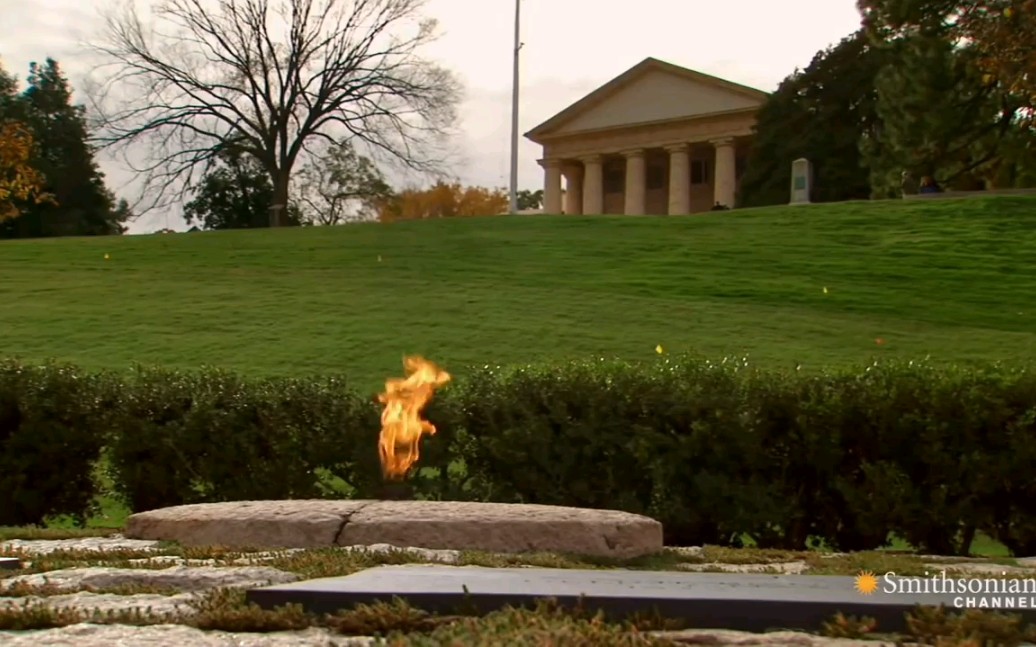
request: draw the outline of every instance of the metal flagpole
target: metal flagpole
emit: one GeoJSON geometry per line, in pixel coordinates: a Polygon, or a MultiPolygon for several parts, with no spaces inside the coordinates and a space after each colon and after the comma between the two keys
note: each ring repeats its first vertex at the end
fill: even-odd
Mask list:
{"type": "Polygon", "coordinates": [[[513,63],[512,111],[511,120],[511,148],[510,171],[510,214],[516,214],[518,210],[517,199],[518,185],[518,164],[519,92],[519,51],[522,46],[520,39],[520,0],[515,0],[515,17],[513,63]]]}

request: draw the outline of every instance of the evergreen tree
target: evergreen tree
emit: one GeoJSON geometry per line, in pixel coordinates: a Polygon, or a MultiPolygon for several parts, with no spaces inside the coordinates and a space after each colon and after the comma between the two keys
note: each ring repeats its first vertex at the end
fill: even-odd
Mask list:
{"type": "Polygon", "coordinates": [[[124,231],[122,224],[129,211],[117,212],[114,197],[104,184],[104,177],[94,159],[94,150],[89,146],[84,106],[72,104],[72,92],[56,61],[49,59],[42,65],[32,63],[27,81],[27,88],[20,94],[13,110],[31,131],[36,145],[33,166],[46,177],[46,192],[54,196],[54,201],[40,204],[26,203],[21,206],[22,215],[6,222],[0,229],[0,237],[13,238],[78,235],[99,235],[118,234],[124,231]]]}
{"type": "MultiPolygon", "coordinates": [[[[995,81],[1002,90],[1018,98],[1028,107],[1036,107],[1036,0],[857,0],[865,28],[878,40],[887,40],[910,33],[914,30],[940,30],[949,42],[969,42],[975,66],[995,81]]],[[[1034,112],[1018,114],[1018,121],[1033,124],[1034,112]]]]}
{"type": "Polygon", "coordinates": [[[0,121],[11,119],[19,119],[21,115],[17,111],[19,107],[18,100],[18,85],[16,77],[7,72],[0,61],[0,121]]]}
{"type": "Polygon", "coordinates": [[[884,62],[883,52],[870,45],[865,34],[861,31],[845,38],[835,46],[818,52],[806,70],[797,70],[784,80],[759,111],[754,139],[740,185],[738,205],[757,206],[788,203],[792,161],[803,156],[813,163],[815,184],[812,199],[819,202],[867,198],[869,194],[869,173],[863,165],[858,145],[860,133],[872,130],[876,119],[874,81],[884,62]]]}
{"type": "Polygon", "coordinates": [[[882,125],[873,137],[861,137],[861,150],[871,169],[872,196],[877,198],[896,197],[901,194],[904,173],[913,178],[931,176],[941,185],[964,190],[981,189],[984,178],[994,172],[1000,160],[1001,144],[1015,126],[1018,106],[978,69],[973,50],[955,45],[941,27],[920,28],[895,39],[885,45],[895,63],[884,68],[876,80],[878,95],[877,110],[882,125]]]}
{"type": "MultiPolygon", "coordinates": [[[[273,202],[274,188],[269,175],[259,162],[250,155],[238,152],[229,142],[218,156],[219,161],[216,167],[204,176],[194,197],[184,208],[184,217],[188,224],[198,224],[208,230],[270,227],[270,207],[273,202]]],[[[292,226],[301,225],[301,215],[295,205],[289,205],[281,224],[292,226]]]]}
{"type": "Polygon", "coordinates": [[[1002,140],[999,147],[999,160],[994,166],[995,171],[988,176],[988,180],[992,188],[1036,188],[1036,129],[1027,125],[1024,119],[1013,128],[1009,135],[1002,140]]]}

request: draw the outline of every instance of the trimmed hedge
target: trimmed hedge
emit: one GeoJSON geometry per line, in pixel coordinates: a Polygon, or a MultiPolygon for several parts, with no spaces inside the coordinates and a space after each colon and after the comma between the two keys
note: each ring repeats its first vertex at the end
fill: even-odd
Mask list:
{"type": "Polygon", "coordinates": [[[110,412],[116,410],[117,395],[111,382],[100,376],[87,376],[62,366],[24,367],[12,362],[0,363],[0,525],[21,525],[38,523],[47,517],[68,514],[81,522],[90,515],[97,490],[93,471],[105,442],[104,432],[110,412]]]}
{"type": "MultiPolygon", "coordinates": [[[[977,531],[993,536],[1016,554],[1036,555],[1036,375],[1024,369],[995,366],[953,370],[909,363],[873,365],[860,371],[813,374],[757,370],[742,363],[662,359],[648,364],[596,361],[547,367],[481,368],[439,393],[426,412],[440,432],[423,443],[420,466],[408,483],[417,498],[521,502],[623,509],[660,519],[670,544],[739,544],[747,538],[763,547],[798,549],[818,540],[841,551],[882,547],[893,533],[925,552],[965,553],[977,531]]],[[[86,374],[65,365],[30,366],[0,362],[0,524],[38,523],[53,515],[87,516],[98,487],[98,464],[112,490],[135,511],[192,502],[270,498],[334,497],[375,498],[385,495],[377,453],[379,407],[373,395],[360,393],[342,378],[249,380],[223,372],[187,374],[148,370],[125,377],[86,374]]]]}

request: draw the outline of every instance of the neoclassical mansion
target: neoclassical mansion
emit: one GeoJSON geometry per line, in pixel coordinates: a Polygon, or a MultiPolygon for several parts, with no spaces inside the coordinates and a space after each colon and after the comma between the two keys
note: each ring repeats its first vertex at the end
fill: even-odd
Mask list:
{"type": "Polygon", "coordinates": [[[648,58],[536,127],[524,135],[544,148],[540,163],[545,172],[543,212],[550,214],[662,214],[679,215],[707,211],[717,203],[732,208],[757,110],[769,95],[765,92],[654,59],[648,58]]]}

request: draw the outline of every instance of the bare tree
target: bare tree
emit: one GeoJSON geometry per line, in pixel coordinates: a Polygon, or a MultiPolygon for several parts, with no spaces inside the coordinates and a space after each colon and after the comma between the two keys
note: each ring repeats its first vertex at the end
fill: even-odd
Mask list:
{"type": "Polygon", "coordinates": [[[425,0],[158,0],[147,22],[132,3],[107,16],[104,41],[93,47],[108,63],[97,70],[104,78],[91,91],[100,121],[98,143],[125,153],[127,160],[143,178],[142,210],[149,210],[193,191],[201,177],[214,165],[222,141],[229,140],[262,163],[275,186],[270,225],[282,225],[292,171],[301,154],[316,140],[362,145],[380,158],[418,172],[439,172],[445,162],[445,147],[462,90],[453,73],[420,57],[417,50],[435,38],[436,21],[417,17],[425,0]],[[130,162],[131,152],[148,158],[142,165],[130,162]]]}
{"type": "Polygon", "coordinates": [[[376,165],[368,158],[359,154],[349,145],[325,146],[319,155],[312,154],[300,169],[294,191],[305,222],[309,224],[332,225],[368,218],[368,214],[362,214],[362,207],[387,198],[392,192],[376,165]]]}

